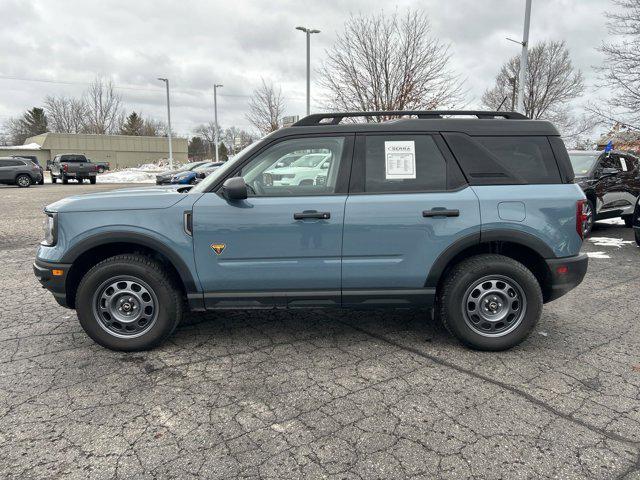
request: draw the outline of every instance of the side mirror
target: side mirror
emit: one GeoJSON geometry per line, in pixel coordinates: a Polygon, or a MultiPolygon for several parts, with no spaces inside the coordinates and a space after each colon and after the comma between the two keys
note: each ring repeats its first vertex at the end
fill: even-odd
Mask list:
{"type": "Polygon", "coordinates": [[[601,177],[611,176],[616,175],[619,173],[619,170],[615,168],[607,167],[608,168],[603,168],[601,173],[601,177]]]}
{"type": "Polygon", "coordinates": [[[244,178],[240,177],[233,177],[226,180],[223,184],[222,189],[222,193],[223,197],[230,201],[237,200],[242,200],[247,199],[248,193],[246,184],[244,178]]]}

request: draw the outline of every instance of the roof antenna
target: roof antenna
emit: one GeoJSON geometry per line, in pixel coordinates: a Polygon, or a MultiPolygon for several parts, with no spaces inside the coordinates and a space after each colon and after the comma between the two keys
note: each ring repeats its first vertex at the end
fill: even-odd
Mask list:
{"type": "Polygon", "coordinates": [[[500,111],[501,108],[504,104],[508,97],[509,96],[505,96],[504,98],[498,107],[496,111],[500,111]]]}

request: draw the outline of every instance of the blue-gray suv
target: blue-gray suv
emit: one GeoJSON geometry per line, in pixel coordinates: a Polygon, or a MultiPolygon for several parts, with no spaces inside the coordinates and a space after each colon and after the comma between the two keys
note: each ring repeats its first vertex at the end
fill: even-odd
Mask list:
{"type": "Polygon", "coordinates": [[[574,172],[558,131],[548,122],[530,120],[518,113],[453,111],[319,113],[304,118],[289,128],[280,129],[246,148],[193,188],[144,187],[69,197],[46,207],[45,239],[38,249],[33,272],[62,306],[76,309],[82,328],[98,343],[111,349],[130,351],[148,349],[159,344],[175,330],[186,308],[197,311],[225,309],[292,308],[430,307],[451,333],[471,348],[502,351],[525,340],[540,318],[543,304],[562,296],[581,282],[587,270],[587,256],[580,253],[585,222],[585,194],[573,182],[574,172]],[[370,122],[353,121],[358,116],[370,122]]]}

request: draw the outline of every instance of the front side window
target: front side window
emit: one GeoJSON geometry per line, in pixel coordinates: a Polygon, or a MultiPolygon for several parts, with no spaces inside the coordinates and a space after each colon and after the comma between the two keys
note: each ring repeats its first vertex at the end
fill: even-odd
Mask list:
{"type": "Polygon", "coordinates": [[[285,140],[274,145],[259,154],[241,169],[240,174],[247,184],[250,196],[289,196],[330,194],[335,193],[339,170],[343,154],[345,139],[341,137],[316,137],[285,140]]]}
{"type": "Polygon", "coordinates": [[[364,191],[369,193],[434,191],[446,189],[446,161],[431,135],[368,135],[366,139],[365,156],[365,180],[364,191]]]}

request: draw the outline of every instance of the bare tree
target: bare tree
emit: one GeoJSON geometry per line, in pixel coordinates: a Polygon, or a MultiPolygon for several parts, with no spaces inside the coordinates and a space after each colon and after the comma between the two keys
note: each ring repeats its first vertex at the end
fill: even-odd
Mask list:
{"type": "Polygon", "coordinates": [[[54,97],[52,96],[47,96],[44,101],[45,108],[52,132],[81,134],[85,129],[88,115],[88,110],[86,105],[82,99],[63,96],[54,97]]]}
{"type": "Polygon", "coordinates": [[[254,140],[253,136],[248,132],[244,130],[234,126],[224,129],[224,133],[222,137],[224,142],[228,145],[231,152],[235,153],[245,147],[252,143],[254,140]]]}
{"type": "Polygon", "coordinates": [[[87,119],[85,131],[88,133],[103,134],[117,133],[120,129],[125,117],[121,97],[115,92],[115,88],[112,81],[101,78],[96,78],[89,86],[84,95],[83,100],[87,107],[87,119]]]}
{"type": "MultiPolygon", "coordinates": [[[[600,49],[608,59],[601,69],[601,75],[606,84],[614,90],[615,94],[610,100],[607,110],[611,119],[619,121],[616,117],[622,117],[640,125],[640,0],[613,0],[614,4],[619,7],[619,11],[607,13],[609,35],[618,41],[605,42],[600,49]],[[612,114],[611,107],[619,111],[612,114]]],[[[640,126],[629,126],[640,130],[640,126]]]]}
{"type": "Polygon", "coordinates": [[[280,128],[282,124],[282,118],[285,106],[280,87],[276,89],[272,83],[268,83],[262,78],[262,85],[254,91],[249,103],[249,113],[245,116],[249,122],[264,135],[274,131],[280,128]]]}
{"type": "MultiPolygon", "coordinates": [[[[203,140],[204,145],[205,149],[205,153],[208,158],[215,158],[215,123],[212,121],[205,124],[201,125],[195,128],[194,133],[203,140]]],[[[218,131],[219,139],[222,135],[222,131],[218,125],[218,131]]]]}
{"type": "MultiPolygon", "coordinates": [[[[545,41],[534,46],[529,53],[529,63],[526,77],[524,101],[525,113],[529,118],[550,120],[561,124],[565,121],[570,121],[568,111],[570,101],[582,95],[584,88],[582,72],[574,67],[571,61],[568,49],[563,41],[545,41]]],[[[496,79],[494,87],[485,91],[482,98],[482,103],[487,107],[495,110],[506,105],[513,110],[519,84],[520,56],[514,56],[503,65],[496,79]]]]}
{"type": "Polygon", "coordinates": [[[460,103],[462,96],[462,82],[450,67],[449,46],[432,35],[429,20],[422,11],[410,10],[402,17],[397,12],[390,16],[384,14],[351,16],[345,23],[344,30],[327,54],[328,59],[322,67],[320,84],[331,93],[327,107],[333,110],[350,110],[354,111],[432,109],[442,106],[450,107],[460,103]]]}

